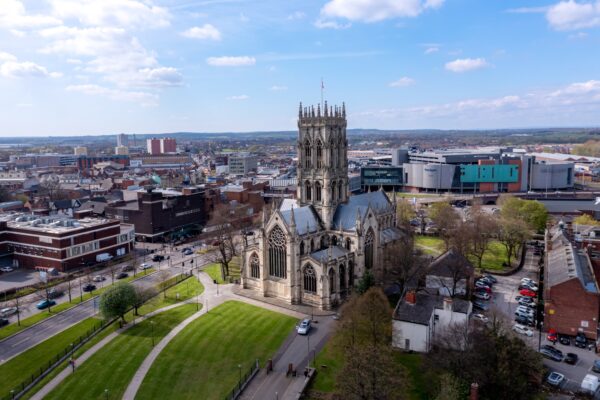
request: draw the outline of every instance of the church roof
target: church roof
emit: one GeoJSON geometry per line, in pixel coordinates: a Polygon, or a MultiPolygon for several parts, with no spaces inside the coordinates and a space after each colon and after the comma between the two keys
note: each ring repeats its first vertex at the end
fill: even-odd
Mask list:
{"type": "MultiPolygon", "coordinates": [[[[298,207],[295,205],[293,209],[296,226],[296,231],[298,235],[303,235],[309,232],[315,232],[321,230],[321,225],[317,214],[311,206],[306,206],[298,207]]],[[[287,226],[290,226],[291,220],[292,206],[288,209],[284,210],[280,210],[282,216],[287,226]]]]}
{"type": "Polygon", "coordinates": [[[390,242],[395,241],[401,238],[403,235],[402,231],[399,228],[395,227],[391,227],[389,228],[383,229],[380,233],[380,241],[382,244],[386,244],[390,242]]]}
{"type": "MultiPolygon", "coordinates": [[[[326,262],[329,257],[329,250],[327,247],[326,249],[322,249],[314,252],[310,254],[310,257],[320,262],[326,262]]],[[[336,259],[350,253],[350,251],[342,247],[338,246],[333,246],[331,249],[331,259],[336,259]]]]}
{"type": "Polygon", "coordinates": [[[350,196],[347,203],[338,206],[334,215],[333,222],[334,229],[352,230],[355,229],[357,213],[359,213],[362,221],[364,220],[367,210],[369,207],[376,213],[390,210],[391,204],[385,193],[381,191],[376,191],[350,196]]]}

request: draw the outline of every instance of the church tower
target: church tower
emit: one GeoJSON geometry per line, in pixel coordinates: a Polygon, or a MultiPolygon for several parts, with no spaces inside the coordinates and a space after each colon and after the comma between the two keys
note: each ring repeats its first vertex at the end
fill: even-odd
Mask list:
{"type": "Polygon", "coordinates": [[[300,103],[298,125],[298,158],[297,175],[298,179],[297,196],[301,205],[312,205],[319,213],[326,229],[332,229],[332,221],[337,205],[346,202],[348,197],[348,166],[347,161],[346,116],[345,105],[329,107],[326,101],[321,111],[321,105],[305,107],[300,103]]]}

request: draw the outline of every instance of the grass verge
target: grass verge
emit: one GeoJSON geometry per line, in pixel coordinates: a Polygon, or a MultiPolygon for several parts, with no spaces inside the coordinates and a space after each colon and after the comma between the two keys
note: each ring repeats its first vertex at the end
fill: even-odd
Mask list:
{"type": "Polygon", "coordinates": [[[214,280],[216,280],[218,284],[228,283],[230,279],[239,279],[241,272],[240,261],[241,263],[240,257],[236,257],[230,262],[229,269],[230,274],[227,281],[224,280],[221,273],[221,265],[218,263],[212,263],[204,267],[203,270],[205,272],[214,280]]]}
{"type": "Polygon", "coordinates": [[[258,358],[263,363],[276,352],[298,321],[291,317],[235,301],[228,301],[193,322],[171,341],[155,361],[143,382],[135,399],[223,399],[232,390],[239,380],[239,364],[244,374],[258,358]]]}
{"type": "Polygon", "coordinates": [[[71,375],[49,394],[45,399],[120,399],[133,376],[145,358],[152,349],[152,342],[157,343],[176,326],[196,311],[196,304],[187,304],[156,315],[138,324],[119,335],[84,363],[71,375]]]}

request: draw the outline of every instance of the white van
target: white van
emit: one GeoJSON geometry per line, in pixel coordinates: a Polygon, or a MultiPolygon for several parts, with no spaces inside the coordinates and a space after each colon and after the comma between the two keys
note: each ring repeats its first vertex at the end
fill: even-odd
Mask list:
{"type": "Polygon", "coordinates": [[[581,390],[584,392],[591,393],[595,393],[598,389],[600,385],[600,380],[598,376],[590,374],[587,374],[584,378],[581,384],[581,390]]]}

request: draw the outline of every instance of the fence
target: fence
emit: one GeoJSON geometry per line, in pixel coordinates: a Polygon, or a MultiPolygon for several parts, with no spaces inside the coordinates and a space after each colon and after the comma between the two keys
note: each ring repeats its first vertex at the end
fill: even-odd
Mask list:
{"type": "Polygon", "coordinates": [[[240,370],[240,379],[237,384],[232,390],[225,398],[225,400],[236,400],[241,394],[245,388],[253,378],[258,372],[260,368],[259,366],[259,362],[258,358],[255,362],[246,373],[242,375],[240,370]]]}
{"type": "Polygon", "coordinates": [[[18,399],[22,396],[56,368],[68,359],[72,357],[75,351],[77,350],[104,329],[113,323],[116,319],[108,321],[102,321],[86,332],[86,334],[81,336],[50,360],[46,366],[46,364],[39,366],[39,372],[32,374],[30,378],[22,382],[11,390],[10,390],[8,395],[1,397],[0,400],[9,400],[18,399]]]}

